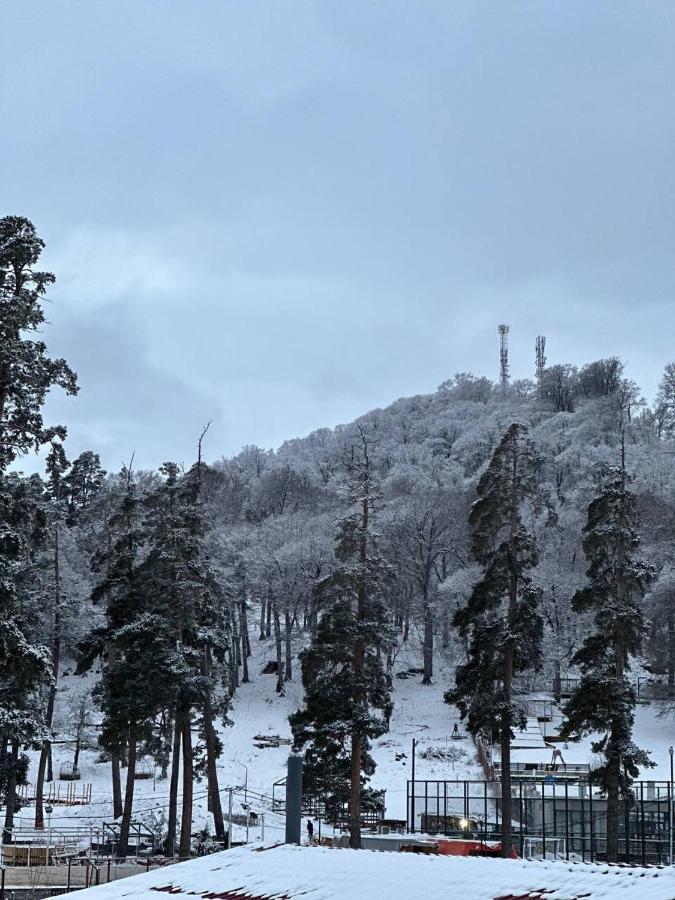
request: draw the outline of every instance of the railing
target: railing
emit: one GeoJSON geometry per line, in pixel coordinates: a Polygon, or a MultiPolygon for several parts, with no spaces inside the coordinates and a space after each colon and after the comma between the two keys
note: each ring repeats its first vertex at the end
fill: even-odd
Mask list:
{"type": "MultiPolygon", "coordinates": [[[[530,674],[520,674],[514,677],[513,686],[514,693],[519,695],[535,693],[542,693],[549,694],[554,697],[567,698],[579,687],[580,681],[578,677],[563,676],[550,678],[544,677],[537,673],[530,674]]],[[[653,677],[638,677],[633,684],[634,689],[638,700],[647,701],[667,699],[675,699],[675,687],[671,687],[665,682],[657,680],[653,677]]]]}
{"type": "MultiPolygon", "coordinates": [[[[607,851],[607,800],[598,788],[581,779],[559,778],[556,772],[553,778],[520,779],[513,782],[511,818],[514,844],[522,857],[526,838],[538,838],[545,858],[552,844],[564,849],[565,858],[586,861],[606,860],[607,851]]],[[[491,781],[426,781],[407,782],[408,831],[419,832],[421,827],[432,834],[500,841],[501,821],[501,783],[491,781]]],[[[670,782],[640,782],[633,783],[633,798],[620,801],[617,822],[619,838],[619,860],[631,864],[663,864],[669,862],[670,826],[673,801],[670,782]]]]}
{"type": "MultiPolygon", "coordinates": [[[[50,782],[43,791],[43,801],[45,805],[86,805],[92,802],[92,784],[75,781],[67,781],[62,784],[61,782],[50,782]]],[[[16,785],[17,798],[25,802],[35,801],[35,788],[33,784],[28,783],[23,785],[16,785]]]]}
{"type": "MultiPolygon", "coordinates": [[[[524,763],[512,762],[510,766],[511,776],[542,777],[571,777],[576,779],[589,777],[590,771],[590,764],[538,763],[524,763]]],[[[501,772],[501,763],[497,762],[494,766],[496,780],[499,780],[501,772]]]]}

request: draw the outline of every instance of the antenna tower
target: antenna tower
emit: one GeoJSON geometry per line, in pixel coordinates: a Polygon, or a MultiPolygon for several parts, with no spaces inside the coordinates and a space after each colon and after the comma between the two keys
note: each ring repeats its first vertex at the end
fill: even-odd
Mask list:
{"type": "Polygon", "coordinates": [[[540,380],[546,365],[546,358],[545,354],[546,338],[545,336],[537,336],[535,345],[536,365],[536,377],[538,381],[540,380]]]}
{"type": "Polygon", "coordinates": [[[506,392],[509,382],[508,346],[508,338],[509,326],[501,323],[498,327],[498,332],[500,336],[500,382],[502,390],[506,392]]]}

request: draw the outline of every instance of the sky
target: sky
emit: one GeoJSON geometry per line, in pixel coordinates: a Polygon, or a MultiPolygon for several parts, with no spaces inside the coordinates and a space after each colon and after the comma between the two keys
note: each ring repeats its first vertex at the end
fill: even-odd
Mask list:
{"type": "Polygon", "coordinates": [[[49,295],[45,336],[52,354],[65,356],[80,376],[79,397],[51,396],[47,416],[68,426],[70,454],[92,447],[111,470],[135,453],[136,466],[153,467],[170,458],[189,465],[203,424],[212,421],[204,453],[213,460],[253,442],[264,447],[345,421],[403,396],[430,392],[457,371],[498,376],[498,322],[509,323],[512,376],[532,377],[536,335],[546,335],[548,362],[582,363],[617,354],[651,399],[664,365],[675,358],[675,2],[612,0],[498,0],[371,0],[0,0],[0,213],[29,216],[47,244],[41,263],[58,277],[49,295]]]}

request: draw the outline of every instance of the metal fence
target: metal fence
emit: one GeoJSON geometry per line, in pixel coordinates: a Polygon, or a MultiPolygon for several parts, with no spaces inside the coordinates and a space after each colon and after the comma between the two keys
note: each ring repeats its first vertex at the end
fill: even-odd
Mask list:
{"type": "MultiPolygon", "coordinates": [[[[599,861],[606,859],[607,799],[585,780],[558,780],[550,776],[540,779],[514,780],[512,788],[512,822],[514,842],[522,857],[527,847],[538,846],[544,859],[553,847],[568,860],[599,861]]],[[[496,781],[427,781],[407,781],[407,826],[410,831],[458,837],[474,836],[482,840],[499,840],[501,827],[500,783],[496,781]]],[[[618,826],[620,860],[632,864],[662,864],[670,862],[672,809],[671,783],[642,781],[633,784],[633,800],[621,801],[618,826]]]]}

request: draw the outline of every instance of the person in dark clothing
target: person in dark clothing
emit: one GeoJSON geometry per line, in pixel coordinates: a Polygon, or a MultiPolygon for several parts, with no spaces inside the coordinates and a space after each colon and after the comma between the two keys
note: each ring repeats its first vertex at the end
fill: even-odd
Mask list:
{"type": "Polygon", "coordinates": [[[307,820],[306,828],[307,828],[308,839],[308,843],[311,843],[313,838],[313,824],[311,820],[307,820]]]}

